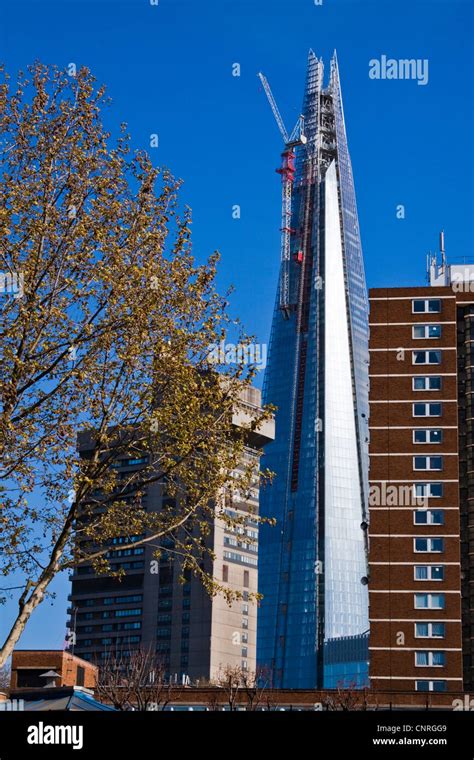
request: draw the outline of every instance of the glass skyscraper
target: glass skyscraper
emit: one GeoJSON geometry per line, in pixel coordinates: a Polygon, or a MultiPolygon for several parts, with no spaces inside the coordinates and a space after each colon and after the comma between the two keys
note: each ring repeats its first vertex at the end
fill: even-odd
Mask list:
{"type": "MultiPolygon", "coordinates": [[[[261,492],[261,514],[276,519],[276,526],[261,526],[259,557],[259,589],[263,596],[258,617],[257,662],[272,672],[274,686],[292,688],[333,687],[339,684],[361,686],[367,682],[368,638],[367,548],[366,508],[368,493],[368,306],[352,170],[347,143],[336,54],[331,61],[329,83],[325,88],[323,62],[310,50],[303,107],[305,144],[296,146],[291,190],[290,257],[280,265],[287,270],[278,287],[264,387],[264,402],[276,405],[276,438],[266,449],[262,465],[275,473],[274,483],[261,492]]],[[[283,153],[285,163],[294,161],[283,153]]]]}

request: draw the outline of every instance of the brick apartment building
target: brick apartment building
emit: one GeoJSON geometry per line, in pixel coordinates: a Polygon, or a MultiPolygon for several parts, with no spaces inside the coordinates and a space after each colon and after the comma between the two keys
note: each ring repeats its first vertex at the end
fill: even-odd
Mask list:
{"type": "Polygon", "coordinates": [[[377,690],[455,692],[474,689],[473,625],[474,617],[474,421],[473,407],[474,375],[474,267],[446,266],[444,259],[441,268],[433,259],[430,268],[430,287],[372,289],[370,293],[370,563],[371,687],[377,690]]]}

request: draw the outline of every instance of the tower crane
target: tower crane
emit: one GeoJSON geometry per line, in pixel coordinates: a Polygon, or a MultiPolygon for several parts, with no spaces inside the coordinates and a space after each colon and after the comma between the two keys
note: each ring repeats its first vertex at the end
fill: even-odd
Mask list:
{"type": "MultiPolygon", "coordinates": [[[[304,116],[300,115],[290,135],[289,136],[268,82],[263,74],[259,72],[258,76],[261,82],[283,139],[285,148],[282,154],[282,166],[275,171],[281,175],[282,183],[282,211],[281,234],[281,254],[279,296],[279,306],[287,320],[290,315],[290,301],[289,286],[291,235],[293,231],[291,227],[291,209],[292,191],[295,175],[295,153],[294,148],[299,145],[304,145],[308,142],[304,134],[304,116]]],[[[301,263],[301,257],[296,259],[301,263]]]]}

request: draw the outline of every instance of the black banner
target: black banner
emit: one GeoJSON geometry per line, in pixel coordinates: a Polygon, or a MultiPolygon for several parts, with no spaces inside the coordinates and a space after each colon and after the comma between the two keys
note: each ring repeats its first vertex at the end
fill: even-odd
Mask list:
{"type": "Polygon", "coordinates": [[[199,753],[250,758],[262,751],[266,760],[274,753],[278,756],[289,751],[296,758],[309,753],[313,757],[325,757],[330,754],[363,757],[396,757],[408,752],[410,757],[429,758],[448,757],[452,760],[471,760],[474,756],[474,721],[471,712],[335,712],[329,713],[293,711],[279,712],[183,712],[111,713],[87,712],[0,712],[0,760],[17,760],[24,757],[96,757],[106,753],[107,757],[128,758],[151,751],[155,757],[172,752],[181,755],[199,753]]]}

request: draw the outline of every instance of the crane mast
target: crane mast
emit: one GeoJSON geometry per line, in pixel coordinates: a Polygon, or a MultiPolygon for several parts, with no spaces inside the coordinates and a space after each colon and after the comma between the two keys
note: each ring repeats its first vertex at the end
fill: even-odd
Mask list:
{"type": "Polygon", "coordinates": [[[279,294],[279,306],[285,318],[288,319],[290,315],[290,272],[291,250],[291,235],[293,231],[291,227],[292,203],[292,191],[295,175],[295,153],[294,148],[298,145],[305,145],[307,141],[304,135],[304,117],[300,115],[296,124],[289,136],[266,77],[260,72],[258,76],[262,84],[283,140],[285,148],[282,154],[282,165],[276,171],[281,175],[282,185],[281,243],[279,294]]]}

